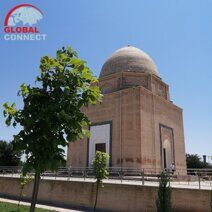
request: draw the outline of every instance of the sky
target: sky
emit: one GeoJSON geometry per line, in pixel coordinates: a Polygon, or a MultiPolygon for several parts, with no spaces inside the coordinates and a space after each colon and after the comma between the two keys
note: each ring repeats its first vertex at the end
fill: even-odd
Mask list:
{"type": "Polygon", "coordinates": [[[33,84],[37,75],[39,74],[39,61],[42,56],[46,55],[55,56],[55,51],[63,46],[72,46],[78,53],[80,58],[86,60],[88,65],[97,77],[104,62],[113,51],[129,44],[141,49],[149,54],[155,62],[162,78],[170,87],[170,96],[174,103],[184,109],[183,110],[186,153],[212,155],[212,87],[211,83],[212,77],[212,11],[212,0],[197,1],[199,0],[144,0],[109,0],[105,1],[101,0],[63,0],[57,1],[50,0],[24,1],[8,0],[0,2],[1,11],[0,16],[0,118],[0,139],[7,140],[11,140],[14,134],[18,132],[19,128],[15,129],[6,127],[2,113],[3,109],[2,104],[7,101],[11,103],[16,102],[19,109],[22,105],[21,97],[17,97],[18,88],[22,83],[33,84]],[[42,12],[44,17],[39,21],[38,25],[40,32],[47,34],[47,39],[43,41],[8,41],[4,40],[4,19],[9,10],[15,6],[23,3],[29,3],[39,8],[42,12]]]}

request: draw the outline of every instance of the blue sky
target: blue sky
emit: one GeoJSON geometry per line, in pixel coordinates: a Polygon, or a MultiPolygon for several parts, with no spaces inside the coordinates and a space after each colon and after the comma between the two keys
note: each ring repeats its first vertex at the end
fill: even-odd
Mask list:
{"type": "Polygon", "coordinates": [[[145,51],[152,57],[156,64],[163,80],[170,85],[170,89],[171,99],[179,106],[183,108],[186,152],[201,154],[212,155],[212,88],[211,84],[212,76],[212,15],[211,11],[212,5],[212,1],[208,0],[201,1],[187,0],[146,1],[138,0],[109,0],[105,1],[67,0],[54,1],[50,0],[24,2],[22,1],[8,0],[0,2],[1,13],[0,14],[0,69],[1,73],[0,80],[0,139],[10,140],[12,136],[17,130],[5,127],[2,112],[2,104],[6,101],[13,102],[17,102],[19,107],[21,106],[21,99],[16,96],[20,85],[24,82],[29,83],[33,83],[35,78],[39,71],[38,67],[40,57],[44,55],[49,55],[54,56],[56,50],[60,47],[70,45],[79,52],[79,56],[87,61],[88,65],[98,77],[102,65],[108,56],[116,49],[131,44],[145,51]],[[5,16],[11,8],[22,3],[30,3],[41,9],[45,17],[38,25],[41,32],[48,34],[47,41],[7,41],[3,40],[3,24],[5,16]]]}

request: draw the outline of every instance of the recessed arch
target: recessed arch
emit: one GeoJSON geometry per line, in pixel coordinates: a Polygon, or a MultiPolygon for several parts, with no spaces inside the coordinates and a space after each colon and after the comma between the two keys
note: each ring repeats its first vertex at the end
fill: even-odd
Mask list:
{"type": "Polygon", "coordinates": [[[106,83],[102,85],[101,88],[100,88],[102,93],[105,94],[110,93],[112,90],[112,85],[110,83],[106,83]]]}

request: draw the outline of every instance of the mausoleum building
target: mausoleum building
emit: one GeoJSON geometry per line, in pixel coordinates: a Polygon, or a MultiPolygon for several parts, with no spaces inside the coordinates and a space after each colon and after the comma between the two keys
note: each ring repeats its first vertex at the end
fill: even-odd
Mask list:
{"type": "Polygon", "coordinates": [[[180,174],[185,174],[186,166],[184,137],[182,109],[174,104],[170,99],[169,91],[169,87],[162,79],[152,59],[145,53],[139,49],[131,46],[127,46],[116,51],[107,59],[102,68],[99,78],[99,85],[104,96],[102,103],[94,106],[90,106],[84,110],[91,122],[90,129],[91,135],[89,139],[86,138],[69,144],[67,164],[73,167],[88,167],[92,165],[92,161],[97,150],[107,152],[110,156],[109,166],[113,167],[134,168],[154,170],[156,171],[162,168],[169,168],[173,162],[176,168],[176,172],[180,174]]]}

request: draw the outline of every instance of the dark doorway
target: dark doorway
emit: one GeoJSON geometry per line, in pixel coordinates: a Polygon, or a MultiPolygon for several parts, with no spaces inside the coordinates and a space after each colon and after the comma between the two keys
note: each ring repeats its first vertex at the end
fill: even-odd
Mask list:
{"type": "Polygon", "coordinates": [[[166,169],[167,168],[166,159],[166,150],[167,149],[163,148],[163,152],[164,160],[164,168],[166,169]]]}
{"type": "Polygon", "coordinates": [[[102,152],[106,152],[106,144],[104,143],[97,143],[95,146],[95,152],[98,151],[102,152]]]}

